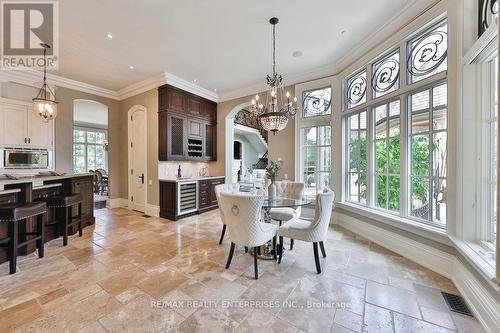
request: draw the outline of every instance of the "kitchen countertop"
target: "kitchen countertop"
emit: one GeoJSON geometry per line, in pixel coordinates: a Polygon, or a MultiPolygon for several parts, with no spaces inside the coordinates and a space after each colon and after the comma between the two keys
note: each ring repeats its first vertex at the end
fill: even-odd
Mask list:
{"type": "Polygon", "coordinates": [[[58,176],[47,175],[37,176],[25,176],[19,175],[20,179],[0,179],[0,191],[2,191],[5,185],[18,184],[32,183],[34,187],[43,185],[47,181],[59,180],[64,179],[81,177],[92,176],[94,175],[91,173],[87,173],[75,174],[69,173],[64,175],[58,176]]]}
{"type": "Polygon", "coordinates": [[[195,181],[212,179],[225,178],[225,176],[196,176],[198,177],[182,178],[160,178],[159,181],[162,182],[178,182],[195,181]]]}

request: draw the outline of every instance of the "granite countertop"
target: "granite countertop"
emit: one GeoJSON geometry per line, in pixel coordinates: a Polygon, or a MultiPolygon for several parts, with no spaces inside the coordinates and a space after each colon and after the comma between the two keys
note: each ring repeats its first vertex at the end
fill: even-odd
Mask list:
{"type": "Polygon", "coordinates": [[[49,181],[64,179],[72,178],[90,176],[94,175],[91,173],[86,173],[76,174],[68,173],[68,174],[57,176],[48,175],[32,176],[25,176],[19,175],[20,179],[10,179],[0,178],[0,192],[4,187],[5,185],[18,184],[31,183],[35,186],[40,186],[44,184],[44,182],[49,181]]]}
{"type": "Polygon", "coordinates": [[[159,181],[162,182],[183,182],[192,181],[205,180],[212,179],[225,178],[225,176],[194,176],[196,177],[182,178],[160,178],[159,181]]]}

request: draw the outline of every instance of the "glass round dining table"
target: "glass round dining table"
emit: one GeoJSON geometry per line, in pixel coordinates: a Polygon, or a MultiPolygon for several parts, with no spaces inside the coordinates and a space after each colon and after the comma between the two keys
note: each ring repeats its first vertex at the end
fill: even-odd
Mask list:
{"type": "MultiPolygon", "coordinates": [[[[295,208],[308,205],[313,203],[315,199],[311,196],[303,196],[298,199],[277,196],[271,197],[265,196],[262,208],[263,214],[263,220],[267,223],[271,223],[271,208],[295,208]]],[[[270,241],[264,245],[260,249],[260,253],[258,256],[259,259],[271,260],[275,259],[274,251],[273,250],[272,241],[270,241]]],[[[282,251],[284,249],[279,249],[282,251]]],[[[277,247],[279,246],[277,243],[277,247]]]]}

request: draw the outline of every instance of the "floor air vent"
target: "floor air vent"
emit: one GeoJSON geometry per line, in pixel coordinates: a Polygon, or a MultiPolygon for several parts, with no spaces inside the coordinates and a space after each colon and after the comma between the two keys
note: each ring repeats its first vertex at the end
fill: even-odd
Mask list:
{"type": "Polygon", "coordinates": [[[444,292],[442,292],[442,294],[445,300],[451,311],[459,313],[465,315],[473,317],[473,315],[466,304],[462,297],[448,293],[444,292]]]}

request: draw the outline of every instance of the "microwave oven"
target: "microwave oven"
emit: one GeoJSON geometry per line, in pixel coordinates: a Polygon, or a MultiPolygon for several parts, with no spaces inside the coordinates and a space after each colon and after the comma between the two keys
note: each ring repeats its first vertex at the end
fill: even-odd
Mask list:
{"type": "Polygon", "coordinates": [[[51,169],[51,152],[46,149],[13,148],[2,148],[0,151],[0,169],[51,169]]]}

